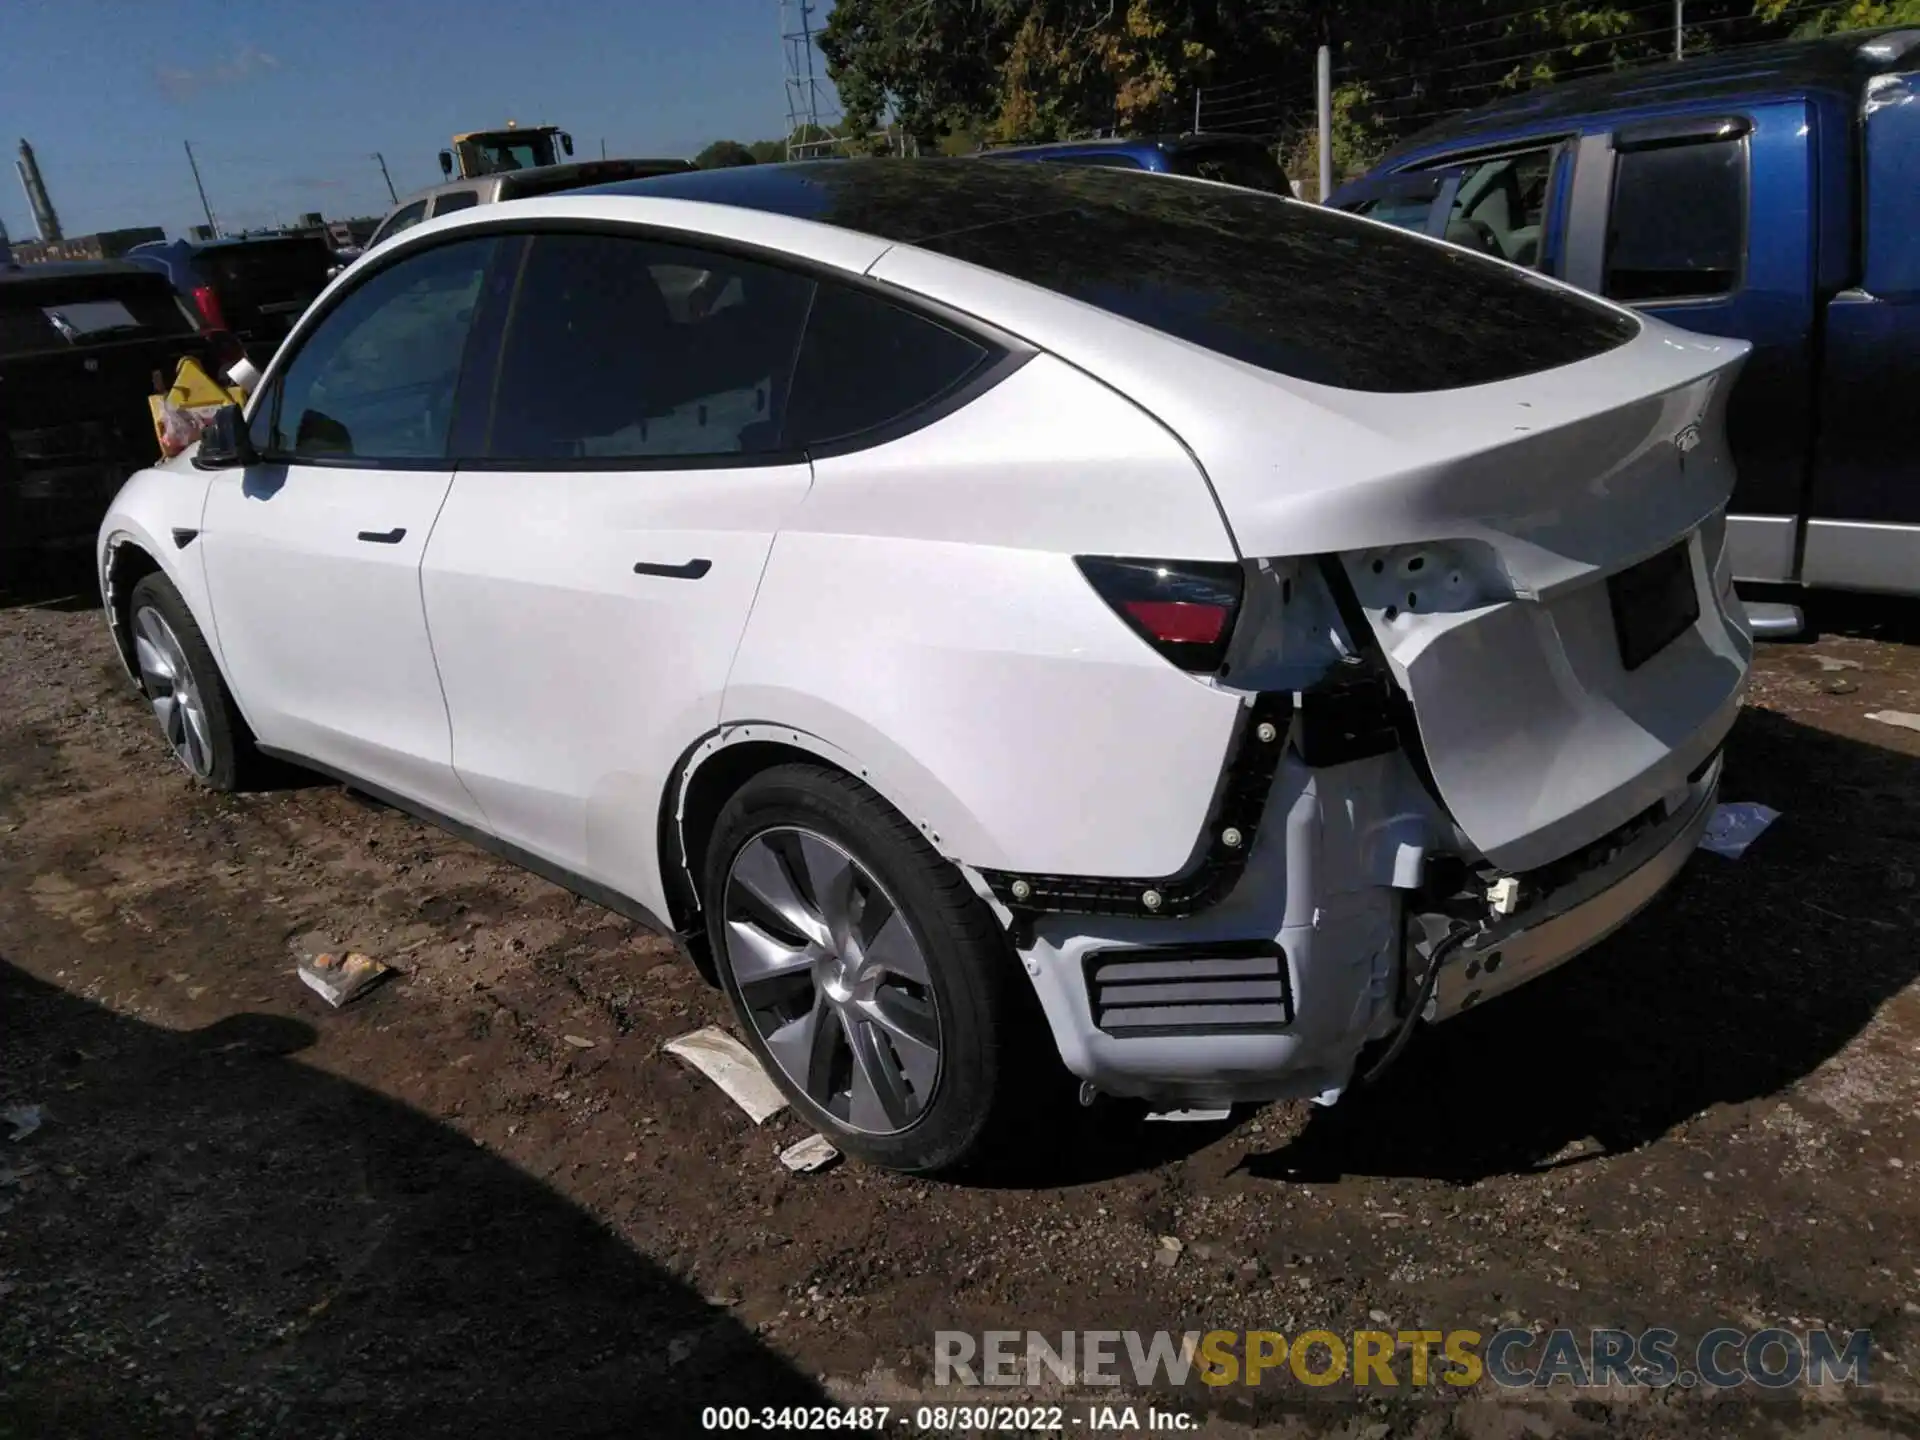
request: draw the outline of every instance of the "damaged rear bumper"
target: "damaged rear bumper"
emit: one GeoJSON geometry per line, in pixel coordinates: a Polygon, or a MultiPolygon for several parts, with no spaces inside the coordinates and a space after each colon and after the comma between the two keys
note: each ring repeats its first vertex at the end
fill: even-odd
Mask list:
{"type": "Polygon", "coordinates": [[[1528,909],[1497,924],[1456,950],[1442,967],[1426,1018],[1433,1022],[1448,1019],[1545,974],[1603,940],[1647,906],[1675,878],[1695,850],[1715,807],[1723,760],[1716,755],[1703,775],[1663,803],[1665,814],[1600,867],[1573,878],[1528,909]]]}
{"type": "MultiPolygon", "coordinates": [[[[1418,814],[1423,792],[1399,753],[1316,771],[1290,753],[1277,776],[1253,856],[1230,896],[1205,912],[1181,920],[1058,914],[1039,919],[1020,951],[1068,1069],[1102,1092],[1170,1105],[1220,1105],[1290,1098],[1333,1100],[1347,1086],[1362,1048],[1393,1033],[1403,1015],[1402,910],[1414,897],[1393,887],[1404,835],[1432,821],[1418,814]]],[[[1562,864],[1523,878],[1531,892],[1523,910],[1489,924],[1445,963],[1423,1018],[1444,1021],[1554,969],[1605,938],[1650,903],[1684,866],[1711,816],[1722,764],[1717,755],[1612,843],[1593,846],[1590,865],[1562,864]]]]}

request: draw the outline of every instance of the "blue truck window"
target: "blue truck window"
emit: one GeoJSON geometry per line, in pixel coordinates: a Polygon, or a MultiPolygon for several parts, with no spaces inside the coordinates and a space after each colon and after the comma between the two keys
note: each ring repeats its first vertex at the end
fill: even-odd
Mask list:
{"type": "Polygon", "coordinates": [[[1618,156],[1608,237],[1604,294],[1620,302],[1649,302],[1722,296],[1738,288],[1744,252],[1746,201],[1746,141],[1734,139],[1632,151],[1618,156]]]}

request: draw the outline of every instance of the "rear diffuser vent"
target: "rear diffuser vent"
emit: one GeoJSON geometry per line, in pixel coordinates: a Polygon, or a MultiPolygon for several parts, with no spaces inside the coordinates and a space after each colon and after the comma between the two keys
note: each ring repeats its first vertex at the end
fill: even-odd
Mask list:
{"type": "Polygon", "coordinates": [[[1084,961],[1090,1006],[1096,1028],[1116,1037],[1137,1037],[1272,1032],[1286,1029],[1293,1021],[1293,1004],[1283,948],[1270,941],[1241,941],[1212,944],[1093,951],[1084,961]]]}

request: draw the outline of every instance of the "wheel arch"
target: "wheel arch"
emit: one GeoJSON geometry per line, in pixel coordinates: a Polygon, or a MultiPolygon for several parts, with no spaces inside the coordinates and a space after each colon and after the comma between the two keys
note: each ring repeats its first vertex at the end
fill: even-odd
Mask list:
{"type": "Polygon", "coordinates": [[[712,984],[718,981],[704,929],[701,868],[718,816],[728,801],[753,778],[781,765],[797,763],[823,765],[861,783],[912,823],[938,852],[961,867],[970,884],[984,895],[984,886],[956,853],[948,836],[928,810],[952,813],[957,801],[944,794],[931,806],[916,802],[922,788],[900,778],[893,767],[865,761],[830,740],[806,730],[766,721],[745,721],[721,726],[685,753],[663,798],[657,830],[662,882],[673,928],[681,935],[703,976],[712,984]]]}
{"type": "Polygon", "coordinates": [[[111,637],[130,679],[139,685],[139,673],[131,633],[131,594],[141,580],[152,574],[162,574],[180,588],[145,538],[123,531],[112,535],[104,546],[100,567],[103,604],[111,637]]]}

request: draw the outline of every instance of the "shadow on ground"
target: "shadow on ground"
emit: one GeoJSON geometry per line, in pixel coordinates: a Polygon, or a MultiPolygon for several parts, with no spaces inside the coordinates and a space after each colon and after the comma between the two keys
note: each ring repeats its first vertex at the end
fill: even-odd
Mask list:
{"type": "Polygon", "coordinates": [[[34,607],[65,611],[96,609],[101,605],[99,581],[93,570],[93,555],[89,546],[6,555],[0,565],[0,609],[34,607]]]}
{"type": "Polygon", "coordinates": [[[750,1332],[621,1242],[554,1192],[435,1120],[292,1059],[313,1037],[301,1021],[242,1015],[195,1033],[173,1033],[130,1020],[37,981],[0,959],[0,1099],[43,1104],[51,1116],[37,1133],[0,1150],[0,1437],[292,1436],[627,1436],[698,1434],[702,1406],[818,1403],[823,1396],[750,1332]]]}
{"type": "Polygon", "coordinates": [[[1297,1181],[1329,1180],[1344,1174],[1423,1176],[1463,1182],[1536,1168],[1574,1141],[1597,1138],[1609,1152],[1637,1148],[1710,1107],[1774,1096],[1842,1050],[1890,999],[1920,977],[1920,889],[1920,760],[1794,723],[1769,711],[1748,710],[1730,748],[1723,800],[1760,800],[1783,816],[1738,862],[1700,853],[1668,893],[1628,927],[1560,972],[1421,1036],[1380,1084],[1314,1116],[1290,1145],[1247,1162],[1256,1176],[1297,1181]]]}

